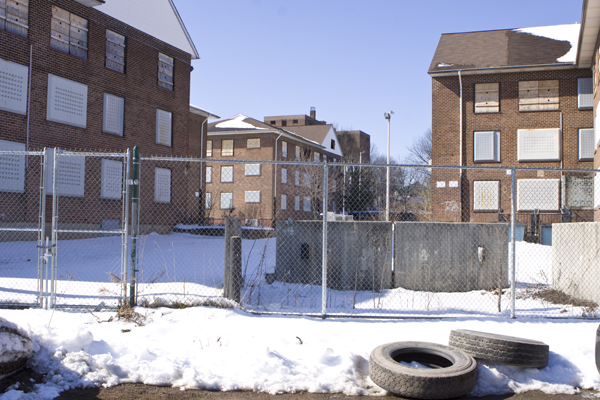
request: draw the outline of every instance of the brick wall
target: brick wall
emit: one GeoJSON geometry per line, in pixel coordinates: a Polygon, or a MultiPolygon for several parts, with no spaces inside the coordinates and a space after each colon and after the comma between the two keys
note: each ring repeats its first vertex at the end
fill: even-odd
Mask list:
{"type": "MultiPolygon", "coordinates": [[[[578,161],[578,128],[593,128],[592,110],[577,109],[577,78],[591,76],[590,69],[570,69],[565,70],[476,75],[463,75],[463,163],[468,166],[479,166],[545,168],[592,168],[593,163],[578,161]],[[517,162],[517,129],[559,128],[562,114],[562,162],[517,162]],[[559,79],[559,110],[521,112],[518,106],[518,81],[559,79]],[[500,162],[488,163],[474,162],[473,135],[475,131],[500,131],[500,162]],[[500,109],[499,113],[479,114],[474,113],[474,91],[476,83],[496,83],[500,83],[500,109]]],[[[461,183],[458,170],[445,170],[437,169],[432,172],[433,189],[432,197],[433,219],[444,221],[465,221],[488,222],[497,220],[497,213],[473,212],[471,188],[475,180],[500,180],[500,209],[510,212],[510,187],[511,177],[505,170],[497,172],[465,170],[461,183]],[[445,182],[445,188],[437,188],[437,182],[445,182]],[[459,182],[457,187],[449,187],[450,181],[459,182]]],[[[432,161],[434,165],[459,165],[459,82],[457,76],[445,77],[433,77],[432,82],[432,161]]],[[[520,172],[517,178],[559,178],[559,174],[551,173],[541,176],[535,172],[520,172]]]]}

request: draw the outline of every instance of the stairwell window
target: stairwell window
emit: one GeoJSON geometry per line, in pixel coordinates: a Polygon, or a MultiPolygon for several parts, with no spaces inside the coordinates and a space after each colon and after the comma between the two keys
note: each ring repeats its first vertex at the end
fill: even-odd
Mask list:
{"type": "Polygon", "coordinates": [[[174,62],[173,58],[166,55],[162,53],[158,53],[158,86],[159,86],[172,91],[174,84],[173,76],[174,66],[174,62]]]}

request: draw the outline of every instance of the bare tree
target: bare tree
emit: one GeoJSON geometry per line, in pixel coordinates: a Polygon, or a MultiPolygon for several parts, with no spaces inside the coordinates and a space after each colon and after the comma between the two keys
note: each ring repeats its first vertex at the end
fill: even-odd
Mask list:
{"type": "Polygon", "coordinates": [[[418,137],[408,149],[409,151],[408,161],[412,164],[423,165],[429,165],[431,160],[432,152],[432,131],[429,127],[422,135],[418,137]]]}

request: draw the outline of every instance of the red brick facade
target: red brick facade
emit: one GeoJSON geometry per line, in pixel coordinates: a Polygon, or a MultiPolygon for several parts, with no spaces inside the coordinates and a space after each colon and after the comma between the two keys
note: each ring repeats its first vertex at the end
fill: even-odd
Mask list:
{"type": "MultiPolygon", "coordinates": [[[[562,168],[585,169],[592,168],[592,161],[578,161],[579,129],[593,128],[593,113],[591,109],[577,109],[578,79],[591,77],[591,70],[572,68],[530,72],[475,74],[462,74],[462,135],[463,139],[462,164],[468,166],[547,168],[562,168]],[[562,128],[561,162],[519,162],[517,158],[517,129],[540,129],[545,128],[562,128]],[[519,111],[519,81],[559,80],[559,109],[552,111],[519,111]],[[498,162],[474,162],[474,131],[500,131],[500,157],[498,162]],[[474,113],[475,83],[499,83],[500,112],[488,113],[474,113]]],[[[511,177],[504,169],[497,171],[464,170],[461,180],[459,169],[432,169],[432,205],[433,219],[437,221],[493,222],[498,220],[497,212],[479,212],[473,210],[473,182],[481,180],[500,180],[500,209],[510,213],[511,187],[511,177]]],[[[432,76],[432,165],[460,166],[460,120],[459,79],[457,74],[452,76],[432,76]]],[[[561,177],[559,172],[542,174],[536,171],[518,172],[517,179],[529,178],[556,179],[561,177]]],[[[578,210],[580,219],[591,219],[591,210],[578,210]]]]}

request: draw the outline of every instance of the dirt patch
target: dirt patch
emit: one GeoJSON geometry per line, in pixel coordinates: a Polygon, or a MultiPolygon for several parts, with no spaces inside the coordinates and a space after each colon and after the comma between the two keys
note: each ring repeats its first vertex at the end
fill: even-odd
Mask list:
{"type": "Polygon", "coordinates": [[[596,302],[576,298],[561,291],[550,288],[545,285],[537,285],[526,289],[524,292],[517,296],[517,298],[528,299],[534,299],[553,304],[584,308],[585,312],[591,314],[597,309],[598,305],[596,302]]]}

